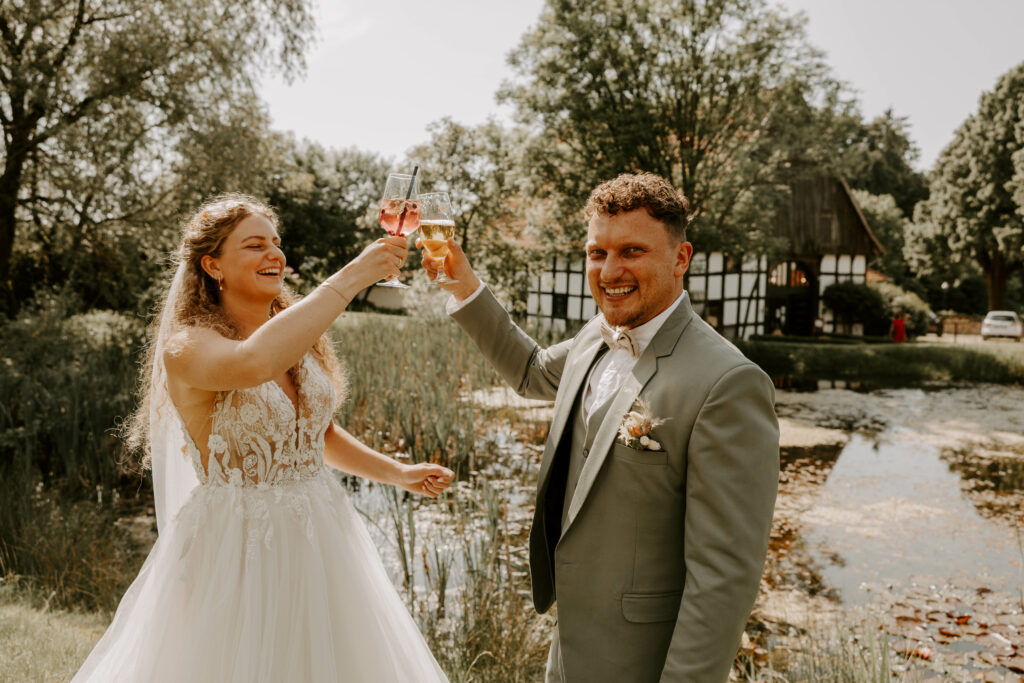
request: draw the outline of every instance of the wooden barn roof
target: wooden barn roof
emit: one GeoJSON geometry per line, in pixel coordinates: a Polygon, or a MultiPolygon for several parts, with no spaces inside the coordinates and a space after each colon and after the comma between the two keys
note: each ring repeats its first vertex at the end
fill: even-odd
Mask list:
{"type": "Polygon", "coordinates": [[[845,180],[838,176],[823,175],[794,182],[789,198],[780,206],[775,219],[775,233],[788,239],[792,254],[797,257],[819,257],[825,254],[847,254],[884,255],[885,250],[868,223],[845,180]]]}

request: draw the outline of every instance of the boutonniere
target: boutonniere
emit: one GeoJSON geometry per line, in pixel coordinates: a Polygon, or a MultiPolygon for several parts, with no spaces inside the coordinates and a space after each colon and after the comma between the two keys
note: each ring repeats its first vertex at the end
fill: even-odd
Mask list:
{"type": "Polygon", "coordinates": [[[617,441],[629,447],[640,450],[661,450],[661,444],[657,441],[650,437],[652,430],[664,423],[665,419],[653,417],[648,402],[639,397],[635,402],[632,410],[626,413],[618,430],[617,441]]]}

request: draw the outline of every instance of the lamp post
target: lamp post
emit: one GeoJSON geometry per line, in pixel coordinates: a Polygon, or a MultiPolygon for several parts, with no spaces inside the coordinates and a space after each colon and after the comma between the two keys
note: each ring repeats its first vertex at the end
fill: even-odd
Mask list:
{"type": "MultiPolygon", "coordinates": [[[[942,308],[943,312],[948,311],[948,305],[947,303],[949,284],[946,280],[941,283],[943,303],[942,308]]],[[[940,316],[938,332],[940,337],[944,330],[944,318],[940,316]]],[[[956,337],[956,329],[954,329],[954,342],[956,337]]]]}

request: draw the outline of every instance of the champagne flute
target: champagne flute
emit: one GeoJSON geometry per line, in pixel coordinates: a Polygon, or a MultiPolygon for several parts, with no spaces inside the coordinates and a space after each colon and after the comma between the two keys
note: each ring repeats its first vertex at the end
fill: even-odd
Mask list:
{"type": "Polygon", "coordinates": [[[449,251],[447,240],[454,237],[455,229],[450,199],[447,192],[434,192],[419,195],[422,208],[422,214],[420,222],[420,241],[431,257],[441,260],[441,266],[431,284],[454,283],[458,281],[448,276],[444,266],[444,260],[449,251]]]}
{"type": "MultiPolygon", "coordinates": [[[[417,175],[418,167],[412,175],[393,173],[389,175],[380,204],[378,219],[381,227],[392,236],[407,236],[418,229],[420,224],[421,212],[421,204],[418,198],[419,182],[417,175]]],[[[377,283],[378,286],[409,288],[396,279],[389,279],[377,283]]]]}

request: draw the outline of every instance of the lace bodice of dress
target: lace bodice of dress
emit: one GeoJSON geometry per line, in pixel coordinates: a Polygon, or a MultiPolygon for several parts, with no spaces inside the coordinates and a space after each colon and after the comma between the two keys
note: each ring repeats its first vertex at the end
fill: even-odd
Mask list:
{"type": "Polygon", "coordinates": [[[334,393],[331,381],[316,359],[308,354],[300,361],[294,378],[298,394],[298,406],[294,404],[278,383],[272,381],[253,387],[222,392],[218,395],[214,405],[206,466],[198,449],[188,440],[192,462],[201,484],[225,484],[261,487],[313,477],[323,466],[324,435],[333,415],[334,393]]]}

